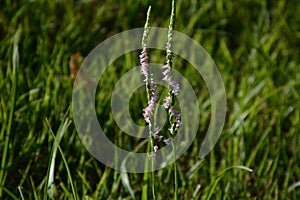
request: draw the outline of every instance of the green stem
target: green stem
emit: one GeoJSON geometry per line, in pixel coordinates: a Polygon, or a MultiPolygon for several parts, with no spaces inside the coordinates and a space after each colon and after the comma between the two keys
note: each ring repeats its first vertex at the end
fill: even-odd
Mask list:
{"type": "Polygon", "coordinates": [[[175,178],[174,182],[175,180],[174,191],[174,199],[177,200],[178,200],[178,174],[177,169],[176,154],[176,148],[173,142],[172,143],[173,150],[174,162],[174,180],[175,178]]]}
{"type": "MultiPolygon", "coordinates": [[[[144,173],[143,180],[142,196],[142,200],[147,200],[148,198],[148,193],[149,177],[149,173],[144,173]]],[[[148,170],[149,161],[147,158],[145,161],[145,171],[148,170]]],[[[150,146],[150,142],[148,142],[147,147],[147,152],[150,152],[151,148],[150,146]]]]}
{"type": "MultiPolygon", "coordinates": [[[[167,55],[166,58],[168,67],[171,74],[171,70],[173,64],[172,61],[173,57],[172,52],[172,43],[174,32],[173,33],[175,23],[176,7],[176,5],[175,0],[172,0],[172,7],[170,21],[168,33],[168,39],[166,47],[167,51],[167,55]]],[[[177,200],[178,200],[178,178],[177,171],[176,152],[176,148],[172,140],[173,153],[174,159],[174,199],[177,200]]],[[[175,95],[171,92],[170,87],[170,83],[168,87],[169,91],[169,96],[171,97],[171,101],[170,108],[174,109],[175,99],[175,95]]],[[[172,121],[172,115],[170,115],[169,118],[169,122],[171,127],[173,126],[175,122],[172,121]]],[[[171,77],[173,76],[170,74],[170,78],[171,77]]]]}
{"type": "MultiPolygon", "coordinates": [[[[13,65],[12,90],[11,103],[7,128],[2,156],[0,174],[0,181],[1,185],[4,185],[5,183],[6,176],[5,176],[7,152],[8,152],[10,139],[11,132],[13,119],[15,107],[17,88],[17,73],[19,66],[19,58],[18,43],[20,32],[20,28],[15,35],[14,40],[13,59],[13,65]]],[[[0,187],[0,196],[2,196],[2,187],[0,187]]]]}
{"type": "MultiPolygon", "coordinates": [[[[147,46],[147,42],[149,33],[149,21],[151,9],[151,6],[149,6],[147,13],[147,17],[144,30],[142,41],[142,48],[144,48],[147,46]]],[[[154,165],[155,165],[153,156],[152,158],[151,156],[151,167],[152,191],[153,199],[156,199],[155,188],[155,180],[154,165]]],[[[152,126],[153,125],[150,121],[149,126],[149,130],[150,144],[150,148],[149,152],[153,151],[154,147],[153,135],[152,126]]],[[[150,101],[151,97],[151,95],[150,76],[146,77],[146,86],[147,98],[148,102],[150,101]]],[[[148,70],[148,75],[150,75],[150,69],[146,69],[148,70]]],[[[145,176],[145,178],[148,178],[148,176],[145,176]]],[[[143,196],[145,194],[144,192],[143,196]]]]}
{"type": "MultiPolygon", "coordinates": [[[[151,159],[151,171],[152,187],[152,191],[153,199],[156,199],[155,188],[155,179],[154,164],[155,164],[154,161],[154,157],[149,158],[151,159]]],[[[154,147],[153,134],[152,130],[152,126],[150,122],[149,126],[149,130],[150,142],[150,148],[151,148],[149,152],[153,151],[154,147]]]]}

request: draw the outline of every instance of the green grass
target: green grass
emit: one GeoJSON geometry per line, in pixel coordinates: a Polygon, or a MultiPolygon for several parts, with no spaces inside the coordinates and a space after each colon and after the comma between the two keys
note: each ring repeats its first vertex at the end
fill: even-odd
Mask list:
{"type": "MultiPolygon", "coordinates": [[[[200,43],[208,52],[217,64],[225,84],[228,105],[226,123],[221,136],[213,151],[203,160],[199,160],[198,155],[204,135],[210,121],[210,101],[208,92],[202,79],[191,66],[177,58],[174,62],[174,67],[188,78],[196,93],[200,103],[201,119],[197,137],[190,148],[177,162],[179,199],[300,199],[300,193],[300,58],[300,15],[300,5],[296,0],[275,2],[254,0],[250,1],[189,1],[177,0],[175,30],[185,33],[200,43]],[[243,169],[251,168],[252,172],[243,169]]],[[[0,199],[45,199],[52,196],[56,199],[126,199],[140,199],[148,188],[148,199],[151,199],[151,182],[147,185],[142,174],[128,174],[113,170],[101,164],[85,149],[76,132],[72,118],[72,110],[68,111],[71,104],[72,84],[69,66],[70,56],[80,51],[84,58],[102,40],[122,31],[144,26],[148,6],[152,5],[151,18],[151,26],[168,27],[171,2],[161,1],[109,1],[16,1],[2,0],[0,11],[0,158],[1,162],[0,175],[0,199]],[[49,173],[54,159],[53,173],[49,173]]],[[[141,141],[124,135],[114,122],[110,113],[110,96],[114,85],[124,72],[139,64],[138,57],[139,52],[133,52],[121,57],[110,66],[104,79],[100,81],[97,96],[96,108],[102,128],[112,134],[108,137],[121,147],[126,149],[137,150],[141,141]]],[[[156,172],[155,177],[156,192],[158,199],[173,199],[174,189],[173,167],[171,166],[156,172]]],[[[143,124],[142,109],[147,103],[139,90],[131,101],[132,115],[138,123],[143,124]]],[[[164,62],[164,52],[153,51],[153,61],[164,62]]]]}

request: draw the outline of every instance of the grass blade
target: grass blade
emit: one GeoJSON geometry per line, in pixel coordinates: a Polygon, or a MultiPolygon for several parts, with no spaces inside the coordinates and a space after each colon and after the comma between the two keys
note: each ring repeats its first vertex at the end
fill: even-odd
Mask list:
{"type": "MultiPolygon", "coordinates": [[[[11,134],[12,125],[14,117],[15,105],[16,101],[17,89],[18,76],[19,60],[19,56],[18,43],[21,32],[20,28],[16,33],[14,37],[13,58],[12,56],[13,64],[12,85],[12,91],[10,105],[9,117],[7,125],[7,129],[5,139],[1,162],[0,177],[0,185],[4,185],[5,183],[6,176],[5,174],[6,170],[7,154],[8,153],[11,134]]],[[[2,189],[0,186],[0,198],[2,195],[2,189]]]]}
{"type": "MultiPolygon", "coordinates": [[[[57,148],[58,148],[67,171],[68,178],[70,182],[72,191],[73,198],[76,200],[77,199],[77,195],[76,194],[75,189],[72,178],[70,170],[68,166],[68,164],[63,152],[59,144],[59,139],[60,138],[56,137],[51,128],[49,121],[46,118],[46,122],[49,128],[50,132],[53,137],[57,148]]],[[[65,122],[64,122],[60,131],[60,133],[58,133],[58,136],[62,135],[66,130],[69,125],[70,125],[71,121],[69,119],[65,119],[65,122]]],[[[50,170],[49,172],[49,176],[50,177],[50,170]]],[[[49,178],[48,177],[48,181],[51,179],[49,178]]]]}
{"type": "Polygon", "coordinates": [[[1,186],[0,187],[2,190],[4,192],[9,195],[10,198],[16,200],[20,199],[19,198],[9,190],[5,187],[1,186]]]}
{"type": "Polygon", "coordinates": [[[289,192],[290,192],[297,187],[299,187],[300,185],[300,181],[296,182],[289,186],[288,191],[289,192]]]}
{"type": "Polygon", "coordinates": [[[229,167],[221,171],[213,181],[205,198],[207,200],[211,199],[211,198],[216,187],[218,183],[221,179],[223,176],[223,174],[229,170],[234,169],[241,169],[245,170],[249,172],[252,172],[252,168],[251,170],[250,168],[243,166],[238,165],[236,166],[229,167]]]}
{"type": "Polygon", "coordinates": [[[129,178],[127,172],[125,172],[121,171],[121,178],[123,186],[124,186],[131,196],[133,200],[137,199],[135,197],[135,196],[134,192],[130,184],[129,178]]]}
{"type": "Polygon", "coordinates": [[[55,161],[57,153],[58,148],[58,144],[59,144],[66,130],[69,125],[69,124],[68,120],[64,120],[66,121],[59,127],[58,132],[56,137],[56,141],[58,142],[54,142],[53,145],[50,156],[49,174],[47,181],[47,192],[50,198],[53,199],[54,191],[54,177],[55,171],[54,173],[55,167],[55,161]]]}
{"type": "Polygon", "coordinates": [[[19,186],[18,189],[22,200],[25,200],[25,198],[24,198],[21,186],[19,186]]]}

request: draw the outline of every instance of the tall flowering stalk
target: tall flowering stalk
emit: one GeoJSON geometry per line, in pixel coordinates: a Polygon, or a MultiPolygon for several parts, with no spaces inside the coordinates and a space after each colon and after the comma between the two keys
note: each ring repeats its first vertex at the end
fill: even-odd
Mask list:
{"type": "Polygon", "coordinates": [[[175,81],[172,78],[171,70],[173,66],[173,61],[174,57],[172,49],[173,38],[174,32],[173,33],[174,28],[175,16],[176,9],[175,4],[175,0],[173,0],[172,3],[172,7],[171,16],[168,33],[168,40],[166,46],[166,64],[162,67],[164,71],[163,72],[163,80],[167,82],[168,84],[168,94],[164,100],[163,106],[168,110],[169,120],[170,126],[169,130],[172,136],[173,135],[174,136],[177,132],[181,124],[181,114],[177,111],[175,109],[175,98],[178,94],[180,90],[179,84],[175,81]]]}
{"type": "MultiPolygon", "coordinates": [[[[147,49],[147,45],[146,45],[148,37],[149,31],[149,18],[151,7],[149,7],[147,14],[147,18],[144,31],[142,42],[143,49],[140,55],[141,71],[141,73],[144,77],[144,81],[146,85],[146,89],[147,95],[148,104],[146,108],[144,109],[143,110],[143,115],[145,120],[149,127],[149,132],[151,140],[151,147],[153,150],[153,143],[154,133],[156,128],[154,128],[154,122],[153,118],[155,107],[158,97],[158,91],[153,79],[153,75],[150,70],[148,62],[147,49]]],[[[151,157],[152,153],[148,155],[151,157]]]]}
{"type": "Polygon", "coordinates": [[[164,71],[163,72],[163,80],[167,81],[168,85],[168,94],[164,100],[164,102],[163,106],[168,110],[169,122],[170,127],[168,129],[171,137],[163,141],[169,140],[167,141],[171,143],[173,148],[174,164],[174,183],[175,181],[174,189],[175,193],[174,195],[174,199],[177,200],[178,198],[178,189],[177,164],[175,158],[176,160],[176,147],[173,142],[172,140],[177,132],[181,124],[181,114],[177,111],[175,109],[175,97],[178,95],[180,88],[178,83],[172,79],[171,69],[172,69],[174,54],[173,56],[172,45],[174,32],[172,31],[174,30],[175,16],[176,9],[175,0],[172,1],[172,6],[171,15],[168,33],[168,40],[166,46],[166,64],[162,67],[164,71]]]}
{"type": "MultiPolygon", "coordinates": [[[[174,161],[174,174],[175,186],[174,188],[175,192],[174,199],[177,200],[178,198],[177,164],[175,160],[176,158],[176,149],[173,140],[181,124],[181,114],[175,108],[175,98],[179,93],[180,89],[179,85],[173,78],[171,72],[174,57],[172,51],[173,34],[175,18],[175,0],[172,0],[172,8],[169,28],[168,35],[168,40],[166,44],[166,63],[163,67],[163,80],[168,83],[168,93],[164,100],[163,107],[168,110],[169,128],[169,133],[167,137],[158,134],[160,128],[155,127],[154,114],[158,97],[158,91],[153,79],[153,75],[149,67],[149,62],[147,54],[147,43],[149,32],[149,19],[150,11],[151,7],[149,7],[147,14],[147,19],[145,25],[142,41],[142,47],[143,49],[140,55],[141,71],[146,87],[148,105],[143,111],[143,116],[149,128],[150,146],[151,152],[147,155],[151,160],[152,168],[151,172],[152,176],[152,189],[153,199],[156,199],[155,191],[154,162],[155,152],[160,148],[156,145],[154,145],[154,141],[162,141],[167,144],[172,144],[173,149],[174,161]]],[[[145,186],[145,191],[143,187],[143,199],[147,191],[145,186]]],[[[144,176],[144,180],[147,180],[147,176],[144,176]]]]}
{"type": "MultiPolygon", "coordinates": [[[[149,67],[149,63],[147,53],[147,43],[149,32],[149,20],[151,8],[151,6],[150,6],[147,13],[147,19],[145,25],[142,41],[142,47],[143,49],[140,55],[141,71],[142,76],[143,74],[145,84],[146,84],[147,99],[148,103],[147,107],[143,110],[143,116],[145,120],[149,127],[150,146],[151,150],[156,152],[158,148],[157,146],[154,146],[154,133],[157,128],[154,128],[155,124],[153,118],[155,107],[158,97],[157,87],[156,86],[153,79],[153,75],[149,67]]],[[[152,190],[153,198],[156,199],[155,190],[155,184],[154,169],[154,161],[155,160],[151,159],[151,165],[152,169],[151,172],[152,186],[152,190]]],[[[156,155],[154,153],[150,153],[147,157],[152,158],[156,155]]]]}

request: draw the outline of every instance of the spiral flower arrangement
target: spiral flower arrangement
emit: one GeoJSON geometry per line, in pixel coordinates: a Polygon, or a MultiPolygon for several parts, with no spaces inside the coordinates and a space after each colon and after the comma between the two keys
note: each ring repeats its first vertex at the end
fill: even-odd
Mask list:
{"type": "MultiPolygon", "coordinates": [[[[167,111],[169,122],[168,134],[161,134],[159,131],[159,127],[156,127],[154,116],[155,109],[158,99],[159,99],[158,92],[156,85],[153,80],[153,74],[151,71],[149,64],[149,58],[147,54],[147,42],[149,34],[149,20],[151,8],[150,6],[147,13],[147,19],[145,25],[142,41],[142,51],[140,55],[141,73],[146,86],[147,98],[148,103],[146,108],[143,109],[143,116],[149,128],[150,146],[151,150],[148,156],[151,160],[152,168],[154,168],[154,164],[155,154],[159,149],[157,142],[162,141],[166,144],[172,144],[174,155],[174,166],[175,192],[174,199],[178,199],[177,169],[175,154],[176,148],[172,141],[176,134],[181,124],[181,113],[175,109],[175,99],[180,91],[180,87],[178,83],[173,79],[171,71],[172,71],[174,55],[172,50],[173,34],[175,19],[175,1],[173,0],[172,3],[172,8],[170,21],[168,33],[168,40],[166,44],[166,64],[162,66],[163,72],[162,71],[163,78],[162,80],[167,82],[168,88],[168,93],[164,99],[163,106],[167,111]]],[[[152,189],[153,198],[156,198],[155,192],[155,188],[154,184],[155,177],[152,169],[152,189]]]]}

